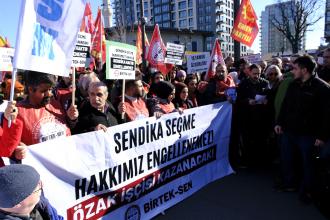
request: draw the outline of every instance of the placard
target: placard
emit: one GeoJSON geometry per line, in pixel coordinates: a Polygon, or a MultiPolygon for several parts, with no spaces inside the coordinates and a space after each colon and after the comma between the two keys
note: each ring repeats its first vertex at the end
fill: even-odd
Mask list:
{"type": "Polygon", "coordinates": [[[171,43],[167,43],[166,51],[165,62],[166,63],[176,65],[182,65],[184,55],[185,51],[185,46],[183,45],[171,43]]]}
{"type": "Polygon", "coordinates": [[[106,44],[106,51],[107,53],[106,58],[107,62],[106,63],[106,78],[109,79],[124,79],[126,80],[135,79],[136,54],[136,46],[134,46],[127,44],[111,41],[107,41],[106,44]]]}

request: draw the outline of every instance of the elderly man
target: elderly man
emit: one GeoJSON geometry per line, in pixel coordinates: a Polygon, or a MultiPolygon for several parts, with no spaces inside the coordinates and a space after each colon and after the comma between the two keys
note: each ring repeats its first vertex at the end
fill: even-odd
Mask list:
{"type": "Polygon", "coordinates": [[[55,83],[55,79],[54,76],[44,73],[29,71],[26,74],[26,84],[28,95],[26,99],[17,104],[19,114],[18,115],[17,119],[23,121],[23,129],[20,141],[27,145],[31,145],[64,136],[72,135],[69,127],[73,127],[78,117],[78,111],[76,106],[70,106],[67,112],[63,110],[60,103],[53,98],[52,89],[55,83]]]}
{"type": "Polygon", "coordinates": [[[42,195],[42,184],[39,173],[32,167],[25,165],[11,165],[0,168],[0,219],[17,220],[40,219],[48,219],[61,220],[64,218],[58,215],[57,212],[42,195]]]}
{"type": "Polygon", "coordinates": [[[112,104],[107,100],[108,96],[108,90],[106,86],[103,82],[93,82],[89,84],[88,92],[89,102],[84,105],[80,111],[78,122],[75,128],[75,133],[80,133],[98,130],[106,131],[108,127],[114,126],[118,124],[118,120],[119,116],[116,111],[112,104]]]}
{"type": "Polygon", "coordinates": [[[143,85],[141,80],[129,80],[131,81],[126,81],[125,88],[125,101],[120,103],[118,109],[120,114],[124,113],[125,115],[125,121],[132,121],[144,118],[149,117],[149,112],[147,108],[145,100],[141,97],[143,97],[143,85]]]}

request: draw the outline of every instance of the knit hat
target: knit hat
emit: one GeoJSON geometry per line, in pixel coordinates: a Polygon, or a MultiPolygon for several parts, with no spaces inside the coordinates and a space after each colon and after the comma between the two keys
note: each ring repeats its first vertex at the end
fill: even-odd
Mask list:
{"type": "Polygon", "coordinates": [[[33,193],[37,186],[40,180],[40,175],[33,167],[26,165],[18,164],[10,165],[0,168],[0,208],[12,208],[24,200],[33,193]]]}
{"type": "Polygon", "coordinates": [[[171,93],[172,93],[175,88],[170,82],[166,81],[161,81],[156,84],[155,92],[156,96],[162,99],[167,99],[171,93]]]}
{"type": "Polygon", "coordinates": [[[186,77],[187,74],[186,73],[184,70],[179,70],[176,74],[177,79],[178,78],[181,77],[186,77]]]}

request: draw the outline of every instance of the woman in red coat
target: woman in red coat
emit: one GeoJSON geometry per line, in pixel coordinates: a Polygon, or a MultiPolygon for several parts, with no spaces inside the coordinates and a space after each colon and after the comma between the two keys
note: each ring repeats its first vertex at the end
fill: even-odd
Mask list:
{"type": "MultiPolygon", "coordinates": [[[[16,159],[20,160],[24,158],[26,153],[26,147],[24,146],[18,146],[20,143],[20,138],[22,133],[23,125],[22,121],[16,119],[18,112],[14,101],[13,103],[9,103],[5,111],[3,120],[2,127],[0,127],[0,157],[8,157],[14,156],[16,159]],[[10,129],[8,126],[8,121],[9,117],[12,121],[10,129]]],[[[0,158],[0,167],[4,165],[3,160],[0,158]]]]}

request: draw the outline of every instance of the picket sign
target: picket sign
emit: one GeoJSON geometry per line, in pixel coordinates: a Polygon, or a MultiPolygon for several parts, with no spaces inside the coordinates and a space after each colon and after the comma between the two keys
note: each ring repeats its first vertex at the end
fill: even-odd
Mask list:
{"type": "Polygon", "coordinates": [[[228,148],[230,137],[232,106],[227,102],[185,110],[183,114],[175,113],[165,115],[158,119],[154,117],[134,121],[109,128],[106,133],[102,131],[96,131],[68,137],[63,137],[35,145],[29,146],[27,156],[22,163],[32,165],[40,173],[44,186],[44,194],[49,201],[65,219],[71,220],[86,219],[149,219],[189,197],[209,183],[232,173],[228,158],[228,148]]]}

